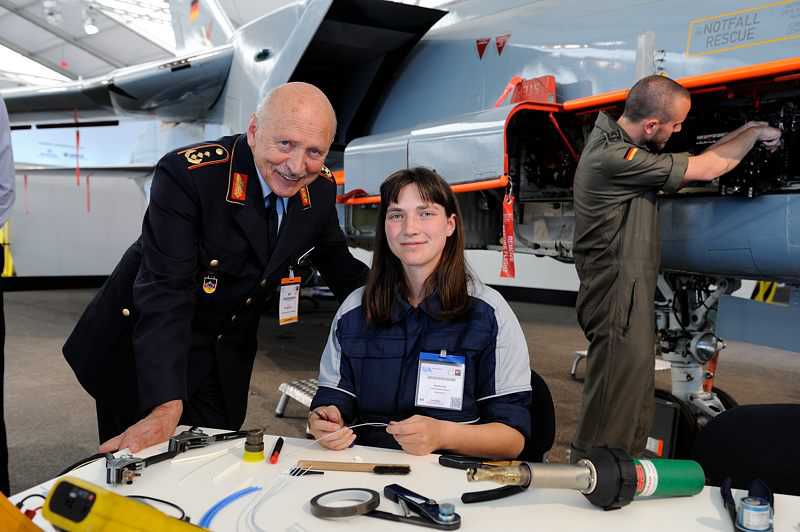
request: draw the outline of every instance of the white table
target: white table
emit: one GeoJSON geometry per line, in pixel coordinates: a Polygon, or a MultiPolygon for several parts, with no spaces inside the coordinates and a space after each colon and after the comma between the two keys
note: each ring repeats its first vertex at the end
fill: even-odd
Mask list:
{"type": "MultiPolygon", "coordinates": [[[[219,443],[182,454],[175,459],[145,469],[133,485],[111,488],[118,493],[146,495],[172,501],[185,509],[195,524],[214,503],[233,492],[252,485],[263,486],[263,490],[240,499],[224,509],[214,519],[211,529],[221,531],[250,531],[250,527],[238,521],[244,510],[276,484],[286,482],[282,489],[274,490],[255,515],[255,521],[262,530],[288,532],[332,530],[377,530],[413,532],[424,528],[362,516],[335,520],[322,520],[311,515],[309,502],[312,497],[328,490],[353,487],[370,488],[381,493],[380,510],[401,513],[399,506],[383,497],[383,486],[394,483],[441,502],[453,502],[462,518],[461,530],[468,531],[630,531],[731,531],[732,527],[717,488],[708,487],[694,497],[653,500],[636,500],[621,510],[606,512],[593,506],[579,493],[566,490],[530,489],[505,499],[475,504],[463,504],[460,500],[461,493],[499,487],[493,483],[468,483],[464,471],[441,467],[436,455],[417,457],[398,451],[358,446],[338,452],[324,450],[310,440],[286,438],[278,465],[242,462],[243,440],[219,443]],[[379,475],[366,473],[332,472],[304,477],[287,477],[286,472],[300,459],[337,460],[411,464],[410,475],[379,475]]],[[[800,497],[776,495],[775,532],[800,532],[800,497]]],[[[106,488],[104,459],[70,473],[106,488]]],[[[51,480],[12,497],[14,503],[29,493],[45,493],[55,481],[51,480]]],[[[165,443],[137,454],[144,457],[162,452],[167,448],[165,443]]],[[[276,437],[266,436],[265,453],[272,449],[276,437]]],[[[35,523],[47,530],[53,530],[39,514],[35,523]]],[[[40,501],[32,500],[31,505],[39,505],[40,501]]]]}

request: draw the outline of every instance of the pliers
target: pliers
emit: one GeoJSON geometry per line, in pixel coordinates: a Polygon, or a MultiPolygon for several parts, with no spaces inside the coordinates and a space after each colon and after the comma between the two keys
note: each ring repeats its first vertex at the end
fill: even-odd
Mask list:
{"type": "MultiPolygon", "coordinates": [[[[462,470],[512,466],[519,465],[520,461],[502,460],[486,460],[479,458],[445,454],[439,457],[439,464],[445,467],[453,468],[462,470]]],[[[487,490],[470,492],[466,492],[461,495],[461,500],[464,504],[482,502],[504,498],[525,491],[528,486],[504,486],[487,490]]]]}

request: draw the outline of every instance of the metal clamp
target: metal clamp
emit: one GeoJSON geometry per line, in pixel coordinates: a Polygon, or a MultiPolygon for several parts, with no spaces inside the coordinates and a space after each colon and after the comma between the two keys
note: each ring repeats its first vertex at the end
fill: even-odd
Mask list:
{"type": "Polygon", "coordinates": [[[212,443],[229,440],[243,438],[247,435],[247,431],[236,431],[212,435],[207,434],[196,427],[193,427],[170,438],[168,442],[168,451],[146,458],[140,458],[127,454],[116,457],[111,453],[106,454],[106,481],[108,485],[132,484],[134,479],[141,475],[141,471],[145,468],[169,459],[189,450],[208,446],[212,443]]]}
{"type": "Polygon", "coordinates": [[[132,484],[134,478],[141,475],[141,471],[145,468],[145,460],[128,454],[116,457],[111,453],[106,453],[106,482],[111,485],[128,484],[132,484]]]}

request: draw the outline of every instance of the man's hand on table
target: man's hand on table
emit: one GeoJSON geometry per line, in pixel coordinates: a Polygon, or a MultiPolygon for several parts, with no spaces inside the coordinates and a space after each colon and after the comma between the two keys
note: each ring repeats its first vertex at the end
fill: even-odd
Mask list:
{"type": "Polygon", "coordinates": [[[319,407],[309,413],[309,429],[313,436],[323,447],[333,450],[340,450],[347,449],[355,440],[356,436],[351,429],[345,428],[343,419],[339,410],[335,405],[319,407]]]}
{"type": "Polygon", "coordinates": [[[99,448],[99,452],[114,452],[120,449],[128,449],[134,453],[151,446],[165,441],[173,435],[178,424],[182,413],[182,400],[173,400],[160,405],[154,408],[149,415],[130,427],[123,433],[103,443],[99,448]]]}

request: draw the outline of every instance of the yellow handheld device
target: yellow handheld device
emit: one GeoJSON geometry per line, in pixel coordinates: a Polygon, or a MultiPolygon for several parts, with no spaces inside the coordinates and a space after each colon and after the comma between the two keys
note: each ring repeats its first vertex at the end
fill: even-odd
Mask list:
{"type": "Polygon", "coordinates": [[[89,482],[73,477],[65,477],[58,480],[50,490],[42,511],[45,518],[55,527],[68,532],[93,531],[134,532],[154,531],[173,532],[194,532],[205,529],[167,515],[152,506],[107,490],[89,482]]]}

